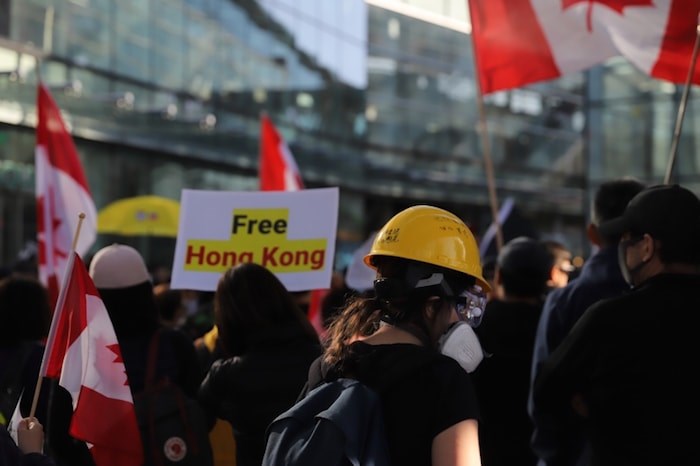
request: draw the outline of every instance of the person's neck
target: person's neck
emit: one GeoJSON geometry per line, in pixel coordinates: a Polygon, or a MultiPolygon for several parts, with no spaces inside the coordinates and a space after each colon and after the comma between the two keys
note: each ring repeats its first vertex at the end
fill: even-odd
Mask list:
{"type": "Polygon", "coordinates": [[[694,275],[700,273],[699,267],[689,264],[674,263],[666,264],[662,263],[657,259],[653,259],[642,271],[642,275],[639,279],[639,284],[643,283],[654,277],[664,274],[694,275]]]}
{"type": "Polygon", "coordinates": [[[420,339],[408,331],[390,324],[382,322],[378,330],[371,335],[362,340],[363,342],[374,345],[391,344],[403,343],[414,344],[420,346],[424,346],[420,339]]]}
{"type": "Polygon", "coordinates": [[[692,275],[700,273],[699,267],[694,265],[688,264],[683,264],[676,263],[672,264],[662,264],[661,271],[660,273],[681,274],[687,274],[692,275]]]}

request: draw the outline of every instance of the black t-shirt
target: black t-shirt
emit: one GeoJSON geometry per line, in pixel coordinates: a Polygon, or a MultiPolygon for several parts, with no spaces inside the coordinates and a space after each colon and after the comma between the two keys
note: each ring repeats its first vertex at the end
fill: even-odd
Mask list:
{"type": "MultiPolygon", "coordinates": [[[[406,466],[431,464],[432,439],[446,429],[464,420],[478,418],[478,407],[473,387],[469,376],[456,361],[427,348],[411,344],[371,345],[361,342],[355,342],[350,347],[346,367],[352,367],[352,377],[364,383],[379,393],[382,400],[384,419],[392,464],[406,466]]],[[[331,380],[343,375],[330,368],[322,367],[318,360],[310,369],[308,387],[314,388],[325,380],[331,380]]]]}

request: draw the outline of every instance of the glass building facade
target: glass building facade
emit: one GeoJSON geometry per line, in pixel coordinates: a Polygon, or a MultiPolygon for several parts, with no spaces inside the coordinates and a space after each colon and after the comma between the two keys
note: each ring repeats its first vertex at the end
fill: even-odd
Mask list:
{"type": "MultiPolygon", "coordinates": [[[[9,263],[35,238],[34,167],[35,87],[39,79],[47,84],[71,128],[98,209],[117,199],[150,193],[179,200],[180,189],[256,190],[259,117],[265,111],[279,128],[295,156],[307,187],[340,186],[338,267],[348,252],[398,209],[417,203],[428,203],[454,210],[480,234],[489,226],[491,216],[484,164],[474,67],[466,0],[0,0],[0,263],[9,263]]],[[[648,182],[662,182],[681,88],[645,77],[621,60],[613,60],[588,72],[485,97],[487,126],[499,202],[515,204],[543,236],[560,236],[577,254],[587,252],[583,232],[591,193],[602,180],[630,174],[648,182]]],[[[695,136],[700,130],[694,100],[690,100],[674,178],[693,188],[699,187],[695,136]]],[[[163,240],[150,247],[149,260],[168,264],[173,244],[163,240]]],[[[96,248],[108,242],[127,238],[100,237],[96,248]]]]}

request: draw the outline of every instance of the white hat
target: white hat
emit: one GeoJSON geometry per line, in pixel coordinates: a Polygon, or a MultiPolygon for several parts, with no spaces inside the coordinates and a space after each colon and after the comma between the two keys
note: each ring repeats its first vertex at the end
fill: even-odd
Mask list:
{"type": "Polygon", "coordinates": [[[144,260],[137,250],[127,245],[119,244],[113,244],[99,250],[92,259],[89,272],[97,288],[108,289],[115,289],[131,287],[151,280],[144,260]]]}

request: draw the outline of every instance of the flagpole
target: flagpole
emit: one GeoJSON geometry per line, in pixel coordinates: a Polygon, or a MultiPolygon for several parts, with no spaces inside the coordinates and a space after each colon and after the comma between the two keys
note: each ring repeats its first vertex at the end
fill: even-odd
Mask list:
{"type": "Polygon", "coordinates": [[[54,310],[49,333],[42,358],[42,362],[37,379],[30,412],[29,417],[34,417],[43,380],[43,374],[45,374],[47,362],[46,357],[46,348],[52,348],[55,339],[56,325],[60,318],[60,313],[65,302],[67,283],[73,269],[75,253],[77,246],[80,233],[81,227],[86,215],[82,211],[79,215],[79,219],[74,236],[70,254],[66,268],[66,272],[63,277],[61,286],[54,310]]]}
{"type": "MultiPolygon", "coordinates": [[[[678,110],[669,158],[666,169],[664,184],[669,184],[672,174],[674,166],[680,138],[686,108],[692,82],[695,73],[695,69],[699,48],[700,50],[700,24],[696,28],[696,37],[684,89],[678,110]]],[[[700,15],[698,17],[698,23],[700,23],[700,15]]]]}
{"type": "MultiPolygon", "coordinates": [[[[488,130],[485,105],[484,104],[479,72],[479,62],[474,40],[473,30],[470,31],[472,51],[474,57],[475,71],[475,85],[477,97],[477,105],[479,120],[477,130],[480,135],[482,144],[482,156],[484,163],[484,167],[487,178],[487,182],[492,222],[496,230],[495,234],[496,240],[497,252],[500,252],[503,245],[503,237],[501,225],[498,217],[499,213],[498,201],[496,192],[495,181],[488,130]]],[[[469,1],[468,6],[470,14],[472,13],[471,8],[471,1],[469,1]]]]}

